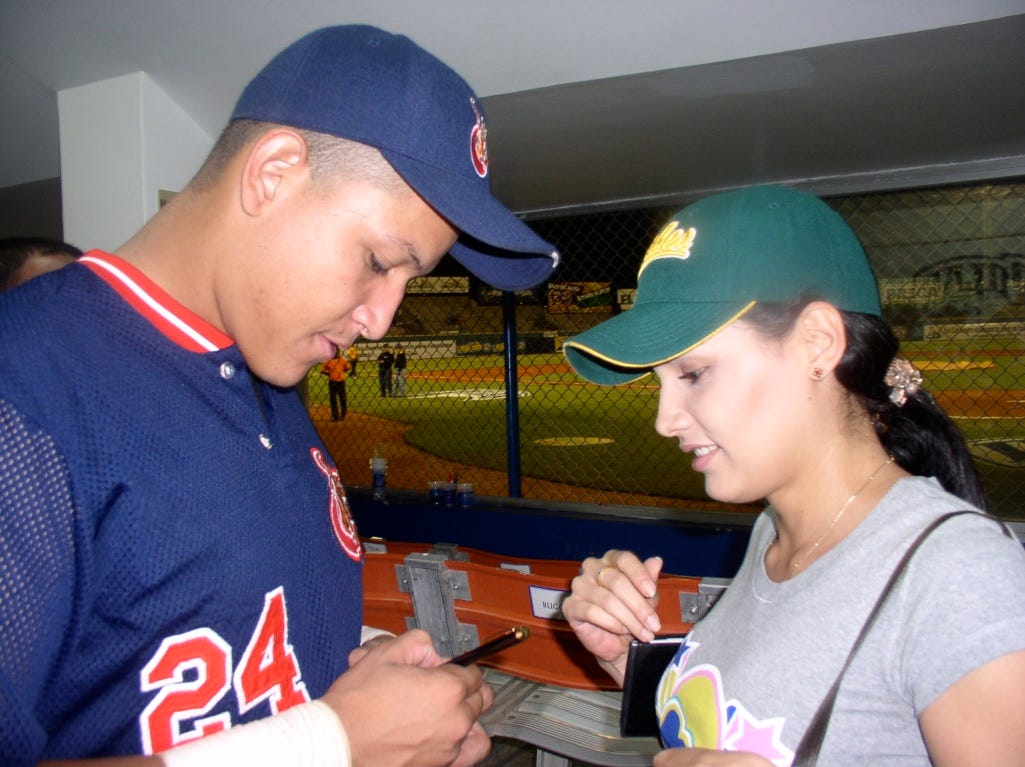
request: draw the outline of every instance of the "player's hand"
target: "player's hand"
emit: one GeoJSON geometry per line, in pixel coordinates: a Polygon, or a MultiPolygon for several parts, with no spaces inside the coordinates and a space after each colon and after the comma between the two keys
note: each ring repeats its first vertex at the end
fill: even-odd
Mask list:
{"type": "Polygon", "coordinates": [[[437,766],[470,767],[484,758],[490,750],[490,740],[476,720],[493,703],[493,693],[477,667],[464,667],[443,663],[426,631],[414,630],[395,638],[388,638],[368,648],[356,664],[333,684],[321,700],[333,708],[341,720],[349,740],[353,767],[432,767],[437,766]]]}
{"type": "Polygon", "coordinates": [[[677,748],[663,751],[655,755],[653,762],[653,767],[772,767],[772,762],[758,755],[744,752],[728,752],[713,750],[693,748],[677,748]]]}
{"type": "Polygon", "coordinates": [[[584,647],[594,654],[601,664],[621,686],[623,680],[627,653],[631,639],[650,641],[662,626],[655,610],[658,599],[656,582],[663,564],[661,558],[653,557],[641,562],[632,552],[612,550],[600,558],[588,558],[583,562],[580,574],[572,581],[571,594],[563,601],[562,612],[584,647]]]}
{"type": "Polygon", "coordinates": [[[381,634],[365,642],[351,651],[348,657],[348,663],[350,668],[355,665],[366,656],[368,652],[377,646],[385,643],[394,638],[394,635],[388,634],[381,634]]]}

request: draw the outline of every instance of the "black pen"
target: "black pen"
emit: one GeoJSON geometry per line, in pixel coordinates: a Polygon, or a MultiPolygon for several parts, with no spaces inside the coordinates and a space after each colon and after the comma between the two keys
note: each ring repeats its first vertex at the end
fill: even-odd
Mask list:
{"type": "Polygon", "coordinates": [[[530,629],[526,626],[517,626],[509,629],[493,637],[477,647],[452,658],[449,662],[457,665],[466,666],[518,643],[530,637],[530,629]]]}

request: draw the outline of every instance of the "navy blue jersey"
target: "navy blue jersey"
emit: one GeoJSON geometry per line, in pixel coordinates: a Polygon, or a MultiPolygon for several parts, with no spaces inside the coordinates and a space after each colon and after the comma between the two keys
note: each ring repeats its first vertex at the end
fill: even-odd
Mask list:
{"type": "Polygon", "coordinates": [[[94,250],[77,263],[0,296],[0,713],[0,764],[33,764],[39,759],[149,753],[319,697],[347,666],[347,654],[360,642],[362,552],[336,471],[297,394],[253,379],[233,341],[180,305],[129,264],[94,250]]]}

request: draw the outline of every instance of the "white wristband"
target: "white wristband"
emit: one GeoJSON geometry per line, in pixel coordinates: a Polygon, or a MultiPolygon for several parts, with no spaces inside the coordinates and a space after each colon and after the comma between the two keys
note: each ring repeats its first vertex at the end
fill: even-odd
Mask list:
{"type": "Polygon", "coordinates": [[[396,636],[392,632],[382,629],[364,625],[362,626],[360,644],[362,645],[375,638],[382,636],[392,637],[396,636]]]}
{"type": "Polygon", "coordinates": [[[222,767],[226,765],[245,765],[249,767],[280,767],[285,764],[300,767],[351,767],[351,757],[347,737],[339,719],[327,705],[318,700],[294,706],[279,714],[257,721],[235,726],[227,730],[183,745],[159,754],[166,767],[222,767]]]}

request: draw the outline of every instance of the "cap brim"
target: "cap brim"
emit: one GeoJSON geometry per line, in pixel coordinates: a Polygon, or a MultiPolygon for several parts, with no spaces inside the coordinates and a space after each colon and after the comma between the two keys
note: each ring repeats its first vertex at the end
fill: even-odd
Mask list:
{"type": "Polygon", "coordinates": [[[683,313],[679,304],[658,303],[638,305],[565,341],[563,345],[565,356],[576,372],[590,382],[603,385],[615,385],[628,383],[646,375],[654,368],[682,355],[743,315],[754,304],[709,303],[688,305],[683,313]]]}
{"type": "Polygon", "coordinates": [[[450,253],[476,276],[495,288],[512,291],[531,288],[549,279],[558,261],[558,254],[554,246],[544,240],[492,195],[484,183],[473,181],[392,151],[381,149],[382,155],[403,179],[434,209],[462,233],[450,253]]]}

